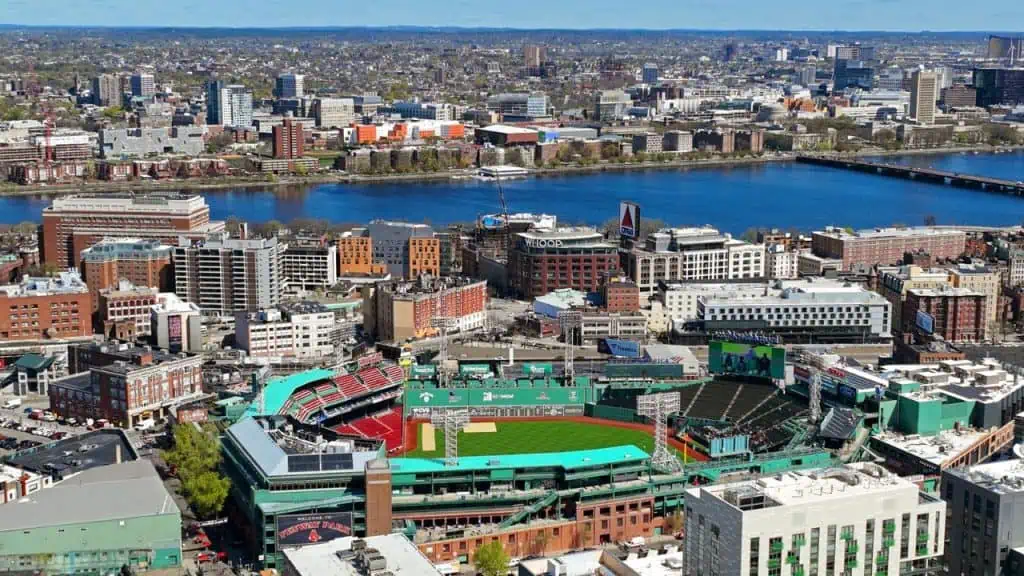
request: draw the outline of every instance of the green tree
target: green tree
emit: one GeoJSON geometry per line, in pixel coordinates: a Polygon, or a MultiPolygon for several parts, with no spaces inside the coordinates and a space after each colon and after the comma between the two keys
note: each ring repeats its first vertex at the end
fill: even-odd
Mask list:
{"type": "Polygon", "coordinates": [[[110,106],[103,110],[103,116],[108,119],[112,120],[116,120],[120,119],[123,115],[123,109],[119,106],[110,106]]]}
{"type": "Polygon", "coordinates": [[[477,549],[472,561],[476,570],[484,576],[504,576],[508,573],[510,557],[505,551],[500,541],[495,540],[488,543],[477,549]]]}
{"type": "Polygon", "coordinates": [[[2,119],[5,121],[12,121],[21,120],[25,119],[26,113],[24,109],[20,107],[15,106],[8,109],[3,112],[2,119]]]}
{"type": "Polygon", "coordinates": [[[296,175],[301,176],[305,176],[308,172],[304,164],[296,164],[293,170],[296,175]]]}
{"type": "Polygon", "coordinates": [[[163,452],[162,456],[167,463],[172,465],[177,469],[179,477],[184,481],[188,476],[197,477],[204,472],[214,470],[220,462],[221,456],[219,442],[211,432],[201,431],[190,425],[177,425],[173,431],[173,447],[163,452]]]}
{"type": "Polygon", "coordinates": [[[207,471],[183,481],[183,486],[186,497],[197,515],[202,518],[212,518],[217,516],[221,511],[229,493],[230,481],[216,472],[212,471],[207,471]]]}

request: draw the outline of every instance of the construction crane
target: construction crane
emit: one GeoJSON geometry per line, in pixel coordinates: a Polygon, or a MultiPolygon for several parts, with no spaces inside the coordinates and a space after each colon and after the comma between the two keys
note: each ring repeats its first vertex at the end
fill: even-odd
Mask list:
{"type": "Polygon", "coordinates": [[[502,228],[501,241],[504,247],[506,260],[510,250],[511,236],[509,214],[507,205],[501,182],[501,178],[500,171],[496,171],[495,178],[498,190],[498,194],[502,215],[503,223],[502,228]]]}
{"type": "Polygon", "coordinates": [[[44,100],[41,104],[44,115],[44,138],[43,165],[49,167],[50,163],[55,160],[55,156],[53,147],[51,143],[51,138],[53,130],[56,125],[56,118],[52,103],[48,100],[44,100]]]}

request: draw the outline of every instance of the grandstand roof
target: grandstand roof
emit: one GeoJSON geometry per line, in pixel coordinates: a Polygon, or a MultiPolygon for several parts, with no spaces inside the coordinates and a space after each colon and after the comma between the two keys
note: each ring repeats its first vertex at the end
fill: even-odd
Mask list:
{"type": "Polygon", "coordinates": [[[334,374],[331,370],[323,369],[314,369],[290,375],[286,377],[269,381],[260,393],[264,399],[263,406],[264,412],[260,414],[260,403],[259,396],[246,411],[245,416],[272,415],[278,413],[287,400],[298,388],[316,381],[333,378],[334,374]]]}
{"type": "Polygon", "coordinates": [[[462,471],[473,471],[508,468],[528,468],[559,467],[567,470],[607,465],[626,462],[639,462],[649,459],[649,455],[633,444],[599,449],[548,453],[460,457],[456,466],[445,466],[444,459],[406,458],[390,459],[392,474],[462,471]]]}

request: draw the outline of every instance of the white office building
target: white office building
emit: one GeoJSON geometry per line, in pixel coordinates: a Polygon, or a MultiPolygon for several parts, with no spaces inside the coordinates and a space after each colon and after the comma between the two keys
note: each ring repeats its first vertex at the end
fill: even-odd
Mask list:
{"type": "Polygon", "coordinates": [[[824,576],[848,574],[872,574],[876,576],[928,574],[940,569],[938,565],[944,551],[946,504],[940,499],[920,491],[917,485],[872,463],[857,463],[835,468],[792,472],[755,480],[689,489],[686,495],[686,534],[683,575],[754,576],[824,576]]]}
{"type": "Polygon", "coordinates": [[[804,331],[834,333],[858,333],[870,338],[887,338],[891,336],[892,304],[882,296],[859,285],[818,278],[808,278],[804,280],[777,281],[764,296],[751,298],[735,298],[728,294],[714,295],[701,298],[698,313],[708,330],[755,329],[774,331],[804,331]]]}
{"type": "Polygon", "coordinates": [[[237,313],[236,318],[236,344],[252,357],[285,360],[309,360],[333,357],[340,333],[340,326],[336,326],[334,313],[321,304],[313,302],[299,302],[253,313],[237,313]]]}
{"type": "Polygon", "coordinates": [[[205,315],[225,315],[240,311],[256,311],[272,307],[279,303],[286,281],[283,275],[282,257],[288,245],[278,242],[276,238],[240,240],[229,238],[225,235],[194,244],[182,238],[173,253],[176,295],[183,300],[197,303],[205,315]]]}
{"type": "Polygon", "coordinates": [[[293,98],[302,98],[304,95],[304,75],[291,73],[288,73],[279,75],[276,81],[275,91],[278,98],[292,99],[293,98]]]}
{"type": "Polygon", "coordinates": [[[795,279],[799,277],[799,251],[787,250],[785,246],[776,244],[766,248],[766,277],[773,279],[795,279]]]}
{"type": "Polygon", "coordinates": [[[765,274],[765,247],[738,240],[713,228],[667,228],[648,235],[645,244],[630,251],[627,255],[627,273],[630,279],[638,285],[642,294],[652,294],[661,280],[666,282],[732,280],[763,278],[765,274]]]}
{"type": "Polygon", "coordinates": [[[657,288],[655,299],[661,303],[667,317],[674,321],[688,322],[700,319],[700,310],[699,303],[703,298],[717,297],[727,297],[733,300],[752,300],[763,297],[769,293],[769,284],[763,283],[700,283],[672,284],[660,283],[657,288]]]}
{"type": "Polygon", "coordinates": [[[316,98],[312,103],[311,115],[315,118],[317,127],[322,129],[347,127],[356,120],[355,101],[351,98],[316,98]]]}

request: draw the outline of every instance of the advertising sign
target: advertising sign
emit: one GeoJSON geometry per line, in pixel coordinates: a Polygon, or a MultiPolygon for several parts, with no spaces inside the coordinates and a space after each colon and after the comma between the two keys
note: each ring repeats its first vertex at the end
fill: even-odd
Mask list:
{"type": "Polygon", "coordinates": [[[460,374],[467,374],[480,375],[489,374],[492,372],[490,366],[486,364],[464,364],[459,367],[460,374]]]}
{"type": "Polygon", "coordinates": [[[617,357],[630,358],[640,358],[640,343],[636,341],[617,339],[606,338],[599,342],[599,351],[610,354],[617,357]]]}
{"type": "Polygon", "coordinates": [[[770,378],[781,380],[785,378],[785,359],[786,353],[784,348],[768,346],[758,346],[732,342],[712,341],[709,346],[709,370],[715,374],[729,374],[770,378]]]}
{"type": "Polygon", "coordinates": [[[553,367],[551,363],[527,363],[523,365],[523,374],[527,376],[547,376],[553,373],[553,367]]]}
{"type": "Polygon", "coordinates": [[[916,324],[919,329],[928,334],[934,333],[934,318],[929,314],[919,310],[916,314],[916,324]]]}
{"type": "Polygon", "coordinates": [[[177,351],[181,349],[182,339],[182,317],[179,315],[168,316],[168,346],[173,351],[177,351]]]}
{"type": "Polygon", "coordinates": [[[209,414],[205,408],[180,408],[175,412],[175,417],[179,423],[200,423],[208,421],[209,414]]]}
{"type": "Polygon", "coordinates": [[[620,228],[619,232],[620,236],[634,239],[639,238],[639,206],[631,202],[620,202],[619,219],[620,228]]]}
{"type": "Polygon", "coordinates": [[[300,546],[325,542],[338,538],[352,535],[352,514],[348,512],[337,513],[285,515],[277,517],[277,541],[279,547],[290,546],[300,546]]]}
{"type": "Polygon", "coordinates": [[[375,365],[381,363],[383,360],[383,355],[379,352],[373,353],[362,356],[357,359],[357,366],[361,369],[365,367],[375,365]]]}
{"type": "Polygon", "coordinates": [[[433,378],[436,374],[436,365],[426,364],[428,365],[416,365],[412,366],[411,371],[412,375],[417,378],[433,378]]]}

